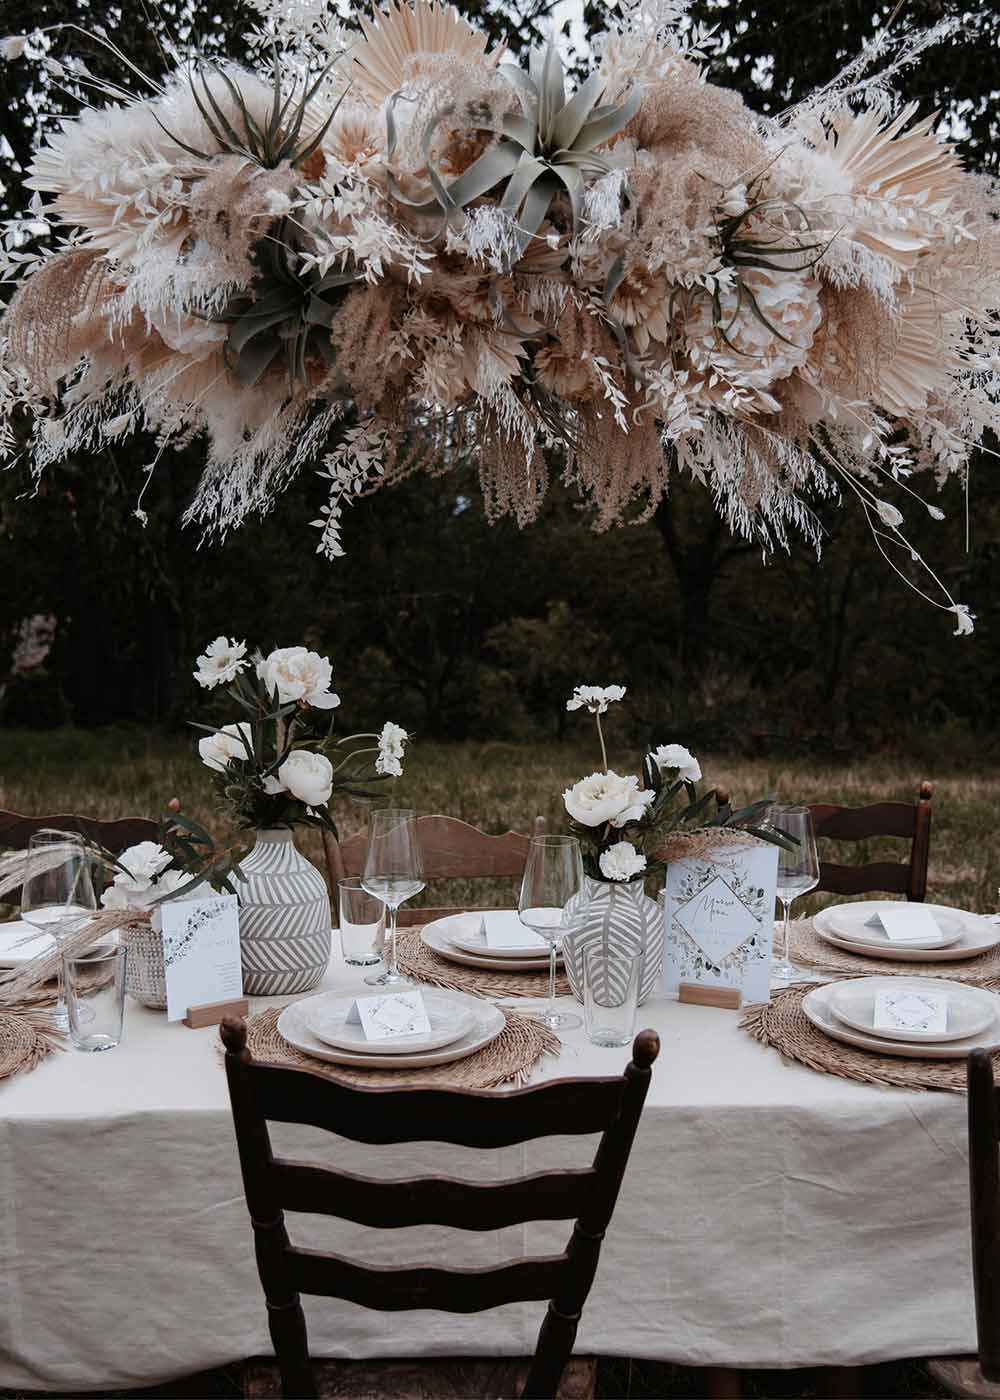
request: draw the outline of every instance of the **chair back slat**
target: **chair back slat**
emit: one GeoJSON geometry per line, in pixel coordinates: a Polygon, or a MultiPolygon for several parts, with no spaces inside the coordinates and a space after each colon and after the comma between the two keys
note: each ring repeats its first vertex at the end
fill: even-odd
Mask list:
{"type": "Polygon", "coordinates": [[[7,811],[0,811],[0,848],[11,850],[26,849],[31,836],[46,828],[68,831],[75,831],[117,855],[130,846],[146,840],[155,840],[158,833],[157,822],[143,818],[129,818],[102,820],[77,815],[63,814],[33,817],[7,811]]]}
{"type": "Polygon", "coordinates": [[[921,902],[926,898],[931,822],[932,783],[925,781],[920,784],[917,803],[881,802],[858,808],[817,803],[810,807],[818,840],[861,841],[885,837],[910,840],[909,862],[876,861],[859,866],[847,866],[821,859],[817,891],[846,896],[877,892],[904,894],[909,901],[921,902]]]}
{"type": "Polygon", "coordinates": [[[316,1397],[300,1292],[337,1297],[378,1310],[431,1309],[469,1313],[517,1301],[550,1299],[522,1397],[554,1396],[575,1339],[580,1316],[594,1278],[604,1235],[612,1216],[659,1049],[659,1038],[649,1029],[635,1037],[632,1061],[619,1079],[563,1080],[510,1092],[350,1087],[308,1071],[256,1063],[248,1051],[246,1024],[228,1017],[222,1025],[227,1077],[246,1196],[255,1238],[255,1250],[285,1396],[316,1397]],[[461,1182],[448,1178],[370,1180],[321,1166],[274,1158],[268,1121],[311,1125],[356,1142],[385,1145],[429,1140],[489,1150],[555,1134],[601,1134],[590,1168],[544,1172],[499,1182],[461,1182]],[[375,1228],[437,1223],[467,1230],[499,1229],[534,1220],[576,1218],[563,1254],[510,1260],[485,1268],[371,1267],[340,1256],[292,1246],[285,1225],[285,1210],[336,1216],[375,1228]]]}
{"type": "Polygon", "coordinates": [[[916,827],[916,807],[913,803],[883,802],[861,807],[852,807],[818,804],[811,806],[815,832],[818,837],[841,840],[862,840],[880,836],[887,837],[912,838],[916,827]]]}
{"type": "Polygon", "coordinates": [[[981,1048],[970,1053],[967,1065],[969,1156],[973,1272],[980,1370],[987,1381],[1000,1382],[1000,1149],[1000,1104],[995,1084],[992,1053],[981,1048]]]}
{"type": "Polygon", "coordinates": [[[901,863],[887,862],[874,862],[859,866],[846,866],[821,860],[819,882],[817,889],[824,892],[847,896],[876,891],[904,894],[908,894],[910,882],[910,867],[901,863]]]}
{"type": "Polygon", "coordinates": [[[371,1179],[306,1163],[275,1159],[273,1177],[278,1206],[290,1212],[332,1215],[372,1228],[397,1228],[418,1225],[438,1225],[473,1231],[495,1230],[526,1221],[575,1219],[584,1208],[595,1182],[594,1168],[549,1171],[504,1182],[472,1182],[450,1178],[371,1179]]]}
{"type": "Polygon", "coordinates": [[[587,1080],[584,1092],[579,1081],[565,1080],[497,1095],[489,1091],[373,1088],[361,1093],[351,1087],[278,1066],[253,1065],[253,1095],[257,1113],[266,1121],[304,1124],[329,1129],[332,1123],[339,1135],[370,1144],[433,1141],[482,1148],[498,1148],[549,1135],[603,1133],[622,1107],[623,1083],[621,1079],[587,1080]]]}
{"type": "Polygon", "coordinates": [[[380,1311],[431,1309],[461,1313],[477,1312],[516,1301],[545,1300],[554,1294],[567,1258],[563,1255],[523,1259],[488,1269],[382,1268],[360,1265],[340,1257],[292,1247],[287,1252],[289,1281],[297,1291],[320,1296],[338,1297],[380,1311]]]}

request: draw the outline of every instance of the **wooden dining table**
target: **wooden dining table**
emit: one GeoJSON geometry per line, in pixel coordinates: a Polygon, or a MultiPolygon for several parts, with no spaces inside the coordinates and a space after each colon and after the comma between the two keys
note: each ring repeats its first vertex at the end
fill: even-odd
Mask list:
{"type": "MultiPolygon", "coordinates": [[[[732,1011],[655,999],[640,1008],[639,1023],[660,1033],[663,1049],[578,1340],[578,1352],[734,1367],[853,1365],[907,1356],[969,1352],[976,1345],[970,1269],[965,1103],[961,1095],[872,1086],[813,1071],[752,1040],[732,1011]]],[[[0,1387],[79,1391],[147,1385],[271,1350],[244,1201],[216,1027],[193,1030],[129,1001],[123,1044],[101,1055],[67,1051],[0,1085],[0,1387]]],[[[341,1301],[306,1300],[313,1354],[333,1357],[506,1356],[532,1352],[542,1306],[512,1305],[474,1317],[419,1312],[381,1315],[341,1301]]],[[[292,1239],[375,1262],[476,1264],[563,1247],[566,1225],[545,1222],[479,1236],[437,1227],[382,1232],[304,1216],[289,1216],[292,1239]]],[[[413,1175],[435,1170],[484,1180],[585,1160],[594,1144],[560,1137],[480,1154],[430,1143],[399,1149],[364,1147],[305,1128],[277,1132],[278,1147],[368,1174],[413,1175]]],[[[561,1053],[536,1065],[532,1080],[620,1073],[629,1051],[594,1047],[576,1030],[564,1033],[561,1053]]],[[[347,993],[360,989],[362,974],[335,955],[323,986],[347,993]]]]}

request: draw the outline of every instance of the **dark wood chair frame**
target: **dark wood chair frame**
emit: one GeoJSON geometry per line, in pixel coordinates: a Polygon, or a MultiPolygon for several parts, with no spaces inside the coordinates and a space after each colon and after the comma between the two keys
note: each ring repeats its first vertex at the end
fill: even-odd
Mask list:
{"type": "Polygon", "coordinates": [[[549,1300],[523,1395],[526,1400],[554,1397],[575,1340],[580,1316],[595,1275],[603,1239],[615,1206],[659,1048],[657,1033],[643,1030],[634,1040],[632,1061],[618,1078],[560,1080],[507,1093],[430,1089],[352,1088],[304,1071],[255,1062],[247,1047],[245,1022],[227,1017],[221,1028],[237,1143],[271,1334],[285,1397],[317,1397],[300,1293],[341,1298],[381,1312],[426,1308],[468,1314],[515,1301],[549,1300]],[[273,1156],[268,1122],[307,1124],[371,1146],[431,1141],[491,1150],[554,1134],[602,1134],[593,1162],[588,1168],[547,1171],[507,1181],[481,1183],[441,1177],[383,1181],[273,1156]],[[567,1246],[561,1254],[513,1260],[490,1268],[368,1267],[341,1256],[293,1246],[285,1229],[284,1211],[329,1215],[381,1230],[431,1223],[480,1232],[536,1220],[576,1220],[567,1246]]]}
{"type": "MultiPolygon", "coordinates": [[[[8,811],[0,811],[0,850],[26,850],[31,836],[44,829],[78,832],[86,838],[116,855],[131,846],[144,841],[157,839],[159,828],[155,821],[140,817],[103,820],[76,815],[62,814],[34,817],[8,811]]],[[[16,904],[21,896],[15,889],[4,896],[4,902],[16,904]]]]}

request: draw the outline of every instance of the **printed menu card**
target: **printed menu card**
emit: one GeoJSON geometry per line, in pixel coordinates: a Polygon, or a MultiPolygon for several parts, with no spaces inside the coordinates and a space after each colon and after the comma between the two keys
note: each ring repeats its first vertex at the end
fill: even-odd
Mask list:
{"type": "Polygon", "coordinates": [[[210,897],[169,901],[160,904],[169,1020],[182,1020],[193,1006],[239,999],[243,992],[239,939],[238,901],[236,895],[214,895],[210,897]]]}

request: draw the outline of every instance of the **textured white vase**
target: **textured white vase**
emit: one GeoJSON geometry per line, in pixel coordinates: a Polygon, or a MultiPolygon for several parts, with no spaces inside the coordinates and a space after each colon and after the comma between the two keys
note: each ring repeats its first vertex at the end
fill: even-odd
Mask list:
{"type": "Polygon", "coordinates": [[[327,969],[331,950],[331,913],[326,883],[316,868],[296,849],[291,829],[259,830],[254,848],[240,864],[246,880],[237,884],[240,903],[240,938],[244,993],[250,995],[282,995],[309,990],[319,982],[327,969]]]}
{"type": "Polygon", "coordinates": [[[628,883],[598,881],[585,876],[585,892],[581,904],[586,900],[581,922],[573,932],[565,937],[562,944],[565,970],[572,990],[578,1000],[583,1001],[585,953],[593,949],[609,955],[641,955],[639,1003],[646,1001],[658,988],[662,968],[664,933],[662,911],[654,900],[647,896],[641,879],[628,883]]]}

